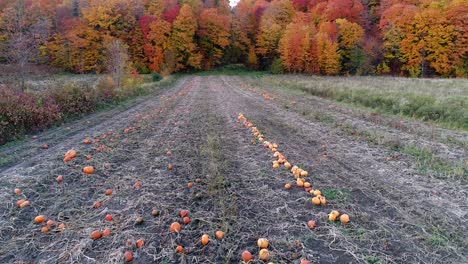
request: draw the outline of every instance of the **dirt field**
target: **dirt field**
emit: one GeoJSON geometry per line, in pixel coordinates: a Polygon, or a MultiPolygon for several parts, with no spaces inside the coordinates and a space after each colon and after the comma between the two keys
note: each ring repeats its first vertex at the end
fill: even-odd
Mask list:
{"type": "Polygon", "coordinates": [[[355,109],[316,97],[291,92],[254,77],[215,76],[184,76],[171,87],[134,102],[132,106],[101,112],[43,133],[33,138],[0,149],[5,156],[12,157],[0,170],[0,263],[122,263],[125,250],[133,253],[133,263],[240,263],[241,252],[248,249],[256,259],[250,263],[264,263],[258,259],[257,239],[263,237],[269,240],[270,260],[274,263],[299,263],[301,259],[307,259],[312,263],[468,263],[468,171],[464,163],[468,160],[468,133],[435,127],[411,120],[381,115],[361,109],[355,109]],[[307,180],[327,198],[327,204],[319,207],[311,203],[312,195],[297,186],[293,175],[281,165],[279,169],[272,168],[273,152],[265,147],[238,118],[240,112],[265,136],[265,140],[278,145],[278,149],[290,163],[309,171],[307,180]],[[169,233],[169,227],[174,220],[182,223],[179,210],[187,210],[191,221],[178,233],[169,233]],[[47,233],[41,233],[42,224],[34,224],[33,220],[39,214],[56,222],[47,233]],[[351,216],[348,224],[327,221],[331,209],[351,216]],[[111,235],[95,240],[90,239],[91,231],[111,229],[111,235]],[[73,148],[78,152],[77,157],[67,163],[63,161],[64,153],[73,148]],[[95,174],[87,175],[80,171],[87,165],[95,166],[95,174]],[[30,207],[18,208],[16,202],[20,199],[31,201],[30,207]],[[210,242],[205,247],[199,243],[203,233],[209,234],[210,242]],[[216,229],[226,232],[222,241],[215,238],[216,229]],[[313,229],[307,227],[308,220],[316,220],[318,226],[313,229]],[[134,245],[137,239],[144,239],[145,244],[138,249],[134,245]],[[85,137],[100,141],[93,144],[83,144],[85,137]],[[175,253],[176,245],[184,246],[184,253],[175,253]],[[105,196],[105,189],[113,189],[113,195],[105,196]],[[94,201],[101,201],[102,207],[93,208],[94,201]],[[293,187],[285,191],[284,183],[291,183],[293,187]],[[151,214],[154,208],[161,212],[156,217],[151,214]],[[14,193],[14,188],[22,188],[23,194],[14,193]],[[106,214],[114,216],[112,221],[105,221],[106,214]],[[57,175],[63,175],[63,182],[56,182],[57,175]],[[137,216],[144,218],[141,224],[136,223],[137,216]],[[56,227],[61,223],[66,225],[62,231],[56,227]],[[42,144],[49,144],[49,149],[41,149],[42,144]],[[141,182],[141,188],[134,187],[135,182],[141,182]]]}

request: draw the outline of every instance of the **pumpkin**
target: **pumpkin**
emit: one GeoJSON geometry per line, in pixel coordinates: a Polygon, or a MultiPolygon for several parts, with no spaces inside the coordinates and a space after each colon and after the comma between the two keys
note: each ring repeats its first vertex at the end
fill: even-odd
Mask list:
{"type": "Polygon", "coordinates": [[[265,238],[260,238],[259,240],[258,238],[257,244],[259,248],[267,248],[269,244],[268,240],[265,238]]]}
{"type": "Polygon", "coordinates": [[[87,166],[83,168],[83,173],[88,174],[93,174],[94,172],[94,168],[91,166],[87,166]]]}
{"type": "Polygon", "coordinates": [[[286,189],[290,189],[291,188],[291,184],[287,183],[284,185],[285,190],[286,189]]]}
{"type": "Polygon", "coordinates": [[[219,240],[223,239],[224,235],[224,232],[220,230],[219,230],[215,232],[215,235],[218,240],[219,240]]]}
{"type": "Polygon", "coordinates": [[[201,240],[201,244],[203,245],[207,245],[209,242],[209,236],[207,234],[203,234],[205,235],[202,235],[201,240]]]}
{"type": "Polygon", "coordinates": [[[133,256],[131,252],[130,251],[126,251],[124,254],[124,258],[125,262],[129,262],[133,261],[133,256]]]}
{"type": "Polygon", "coordinates": [[[264,248],[265,249],[261,249],[259,253],[259,258],[264,261],[267,261],[269,259],[269,255],[270,255],[268,250],[264,248]]]}
{"type": "Polygon", "coordinates": [[[107,214],[105,217],[105,220],[108,221],[112,221],[113,219],[112,215],[111,214],[107,214]]]}
{"type": "Polygon", "coordinates": [[[279,168],[279,164],[278,163],[274,163],[273,166],[274,169],[278,169],[279,168]]]}
{"type": "Polygon", "coordinates": [[[320,200],[321,205],[325,205],[326,203],[326,198],[323,196],[318,196],[320,200]]]}
{"type": "Polygon", "coordinates": [[[30,205],[30,202],[29,201],[25,201],[21,203],[19,207],[22,208],[26,207],[30,205]]]}
{"type": "Polygon", "coordinates": [[[242,260],[246,263],[250,262],[252,259],[252,254],[248,251],[246,250],[242,252],[241,256],[242,260]]]}
{"type": "Polygon", "coordinates": [[[101,232],[97,230],[96,230],[92,232],[90,236],[92,238],[90,239],[96,240],[101,238],[102,236],[101,232]]]}
{"type": "Polygon", "coordinates": [[[311,220],[307,222],[307,226],[312,229],[316,227],[316,221],[312,220],[311,220]]]}
{"type": "Polygon", "coordinates": [[[111,232],[112,231],[108,228],[107,228],[103,230],[102,235],[103,236],[110,236],[111,232]]]}
{"type": "Polygon", "coordinates": [[[59,231],[60,230],[64,230],[65,228],[65,224],[64,223],[60,223],[58,226],[59,231]]]}
{"type": "Polygon", "coordinates": [[[300,172],[300,176],[303,177],[307,177],[308,176],[308,172],[304,170],[300,172]]]}
{"type": "Polygon", "coordinates": [[[186,210],[181,210],[179,213],[179,214],[182,218],[187,216],[188,214],[186,210]]]}
{"type": "Polygon", "coordinates": [[[136,224],[142,224],[143,222],[143,218],[141,217],[137,217],[135,221],[136,224]]]}
{"type": "Polygon", "coordinates": [[[186,216],[186,217],[183,218],[184,225],[185,223],[186,225],[190,223],[190,218],[186,216]]]}
{"type": "Polygon", "coordinates": [[[178,245],[176,248],[176,252],[181,253],[183,253],[184,249],[181,245],[178,245]]]}
{"type": "Polygon", "coordinates": [[[300,264],[309,264],[309,261],[306,259],[302,259],[300,262],[300,264]]]}
{"type": "Polygon", "coordinates": [[[41,232],[44,233],[45,233],[49,232],[49,228],[45,226],[41,228],[41,232]]]}
{"type": "Polygon", "coordinates": [[[46,226],[50,227],[54,225],[56,223],[52,220],[48,220],[46,223],[46,226]]]}
{"type": "Polygon", "coordinates": [[[275,143],[273,143],[272,146],[274,148],[278,148],[278,145],[275,143]]]}
{"type": "Polygon", "coordinates": [[[278,158],[280,154],[277,150],[275,153],[274,151],[273,157],[277,158],[277,156],[278,158]]]}
{"type": "Polygon", "coordinates": [[[153,209],[151,213],[153,216],[158,216],[159,215],[159,211],[155,209],[153,209]]]}
{"type": "Polygon", "coordinates": [[[141,248],[144,244],[144,240],[142,239],[140,239],[136,241],[136,246],[137,248],[141,248]]]}
{"type": "Polygon", "coordinates": [[[344,214],[340,216],[340,222],[344,224],[349,222],[350,218],[349,220],[349,215],[345,214],[344,214]]]}
{"type": "Polygon", "coordinates": [[[61,182],[63,181],[63,176],[59,175],[58,177],[57,175],[56,181],[60,183],[61,182]]]}
{"type": "Polygon", "coordinates": [[[93,208],[99,208],[101,206],[101,202],[97,201],[95,203],[94,201],[93,208]]]}
{"type": "Polygon", "coordinates": [[[290,169],[291,168],[291,164],[289,162],[285,162],[284,165],[284,166],[286,169],[290,169]]]}
{"type": "Polygon", "coordinates": [[[36,224],[39,224],[45,221],[46,217],[43,215],[38,215],[40,216],[36,216],[34,220],[35,225],[36,224]]]}
{"type": "Polygon", "coordinates": [[[18,195],[22,193],[22,190],[18,188],[15,188],[14,191],[14,193],[18,195]]]}
{"type": "Polygon", "coordinates": [[[17,207],[21,207],[21,204],[25,202],[27,200],[21,199],[16,202],[17,207]]]}
{"type": "Polygon", "coordinates": [[[89,154],[84,157],[88,160],[89,160],[93,157],[89,154]]]}
{"type": "Polygon", "coordinates": [[[138,189],[139,188],[142,186],[142,183],[138,181],[134,183],[133,187],[138,189]]]}
{"type": "Polygon", "coordinates": [[[180,232],[181,228],[181,225],[177,222],[173,222],[170,226],[170,232],[180,232]]]}
{"type": "Polygon", "coordinates": [[[309,182],[304,182],[304,187],[306,188],[310,188],[311,187],[311,183],[309,182]]]}
{"type": "Polygon", "coordinates": [[[298,187],[303,187],[304,185],[304,181],[301,179],[297,179],[296,183],[298,187]]]}
{"type": "Polygon", "coordinates": [[[313,195],[316,196],[320,196],[321,195],[321,191],[319,190],[314,190],[313,195]]]}
{"type": "Polygon", "coordinates": [[[335,210],[331,211],[331,214],[335,215],[337,218],[339,216],[339,212],[335,210]]]}
{"type": "Polygon", "coordinates": [[[74,149],[71,149],[69,150],[65,153],[64,157],[70,157],[72,159],[76,157],[77,153],[74,149]]]}
{"type": "Polygon", "coordinates": [[[83,142],[85,144],[90,144],[91,143],[91,139],[88,137],[84,139],[83,142]]]}
{"type": "Polygon", "coordinates": [[[320,205],[321,203],[320,199],[317,197],[313,197],[311,200],[312,203],[316,205],[320,205]]]}
{"type": "Polygon", "coordinates": [[[328,216],[328,220],[331,221],[335,221],[337,217],[338,216],[332,215],[334,214],[329,214],[328,216]]]}
{"type": "Polygon", "coordinates": [[[44,144],[43,146],[42,144],[42,149],[47,149],[50,147],[46,144],[44,144]]]}
{"type": "Polygon", "coordinates": [[[191,182],[190,181],[187,185],[188,188],[192,188],[193,187],[193,183],[191,182]]]}
{"type": "Polygon", "coordinates": [[[105,191],[105,195],[109,196],[112,195],[113,192],[112,189],[108,189],[105,191]]]}

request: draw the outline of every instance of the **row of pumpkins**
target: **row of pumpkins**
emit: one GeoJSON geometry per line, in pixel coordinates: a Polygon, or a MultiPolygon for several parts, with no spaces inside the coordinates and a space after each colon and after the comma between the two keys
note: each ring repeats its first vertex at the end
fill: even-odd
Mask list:
{"type": "MultiPolygon", "coordinates": [[[[282,166],[286,169],[290,171],[294,178],[297,187],[305,188],[303,189],[312,196],[311,203],[318,206],[323,206],[327,204],[327,201],[325,197],[319,189],[312,189],[312,184],[305,178],[309,176],[309,172],[295,165],[293,167],[291,164],[286,158],[278,149],[278,144],[269,142],[265,140],[265,137],[254,124],[247,119],[242,113],[239,113],[238,118],[242,125],[249,129],[258,142],[262,142],[264,147],[272,152],[272,157],[275,158],[272,162],[273,169],[278,169],[282,166]]],[[[332,210],[328,215],[328,220],[332,222],[338,220],[343,224],[349,223],[350,219],[348,214],[341,214],[336,210],[332,210]]],[[[259,256],[260,259],[265,261],[268,259],[269,255],[268,251],[260,251],[259,256]]],[[[307,222],[307,226],[312,229],[316,227],[316,221],[311,220],[307,222]]],[[[285,183],[284,188],[287,190],[293,186],[289,183],[285,183]]],[[[301,260],[301,264],[309,263],[306,259],[301,260]]],[[[255,140],[251,140],[251,144],[255,144],[255,140]]],[[[245,254],[249,256],[249,251],[245,254]]],[[[243,258],[246,263],[247,261],[243,258]]]]}

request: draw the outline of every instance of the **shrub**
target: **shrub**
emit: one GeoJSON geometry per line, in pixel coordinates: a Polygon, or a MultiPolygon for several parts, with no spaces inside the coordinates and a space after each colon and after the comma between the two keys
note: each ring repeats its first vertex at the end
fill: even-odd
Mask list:
{"type": "Polygon", "coordinates": [[[95,110],[100,99],[97,95],[97,91],[88,85],[82,85],[80,86],[74,83],[64,85],[66,86],[62,88],[57,88],[50,91],[50,95],[54,100],[59,107],[61,112],[66,116],[73,116],[91,112],[95,110]]]}
{"type": "Polygon", "coordinates": [[[162,77],[159,73],[153,73],[152,76],[152,81],[155,82],[159,81],[163,78],[162,77]]]}
{"type": "Polygon", "coordinates": [[[284,69],[282,64],[282,60],[281,59],[277,59],[275,60],[274,60],[270,68],[271,73],[274,74],[282,74],[284,73],[284,69]]]}
{"type": "Polygon", "coordinates": [[[62,117],[61,116],[58,105],[54,103],[53,99],[47,96],[42,97],[34,94],[30,94],[22,92],[15,92],[6,87],[0,87],[0,144],[4,144],[7,141],[15,139],[20,135],[26,132],[31,132],[43,129],[51,125],[62,117]]]}
{"type": "Polygon", "coordinates": [[[96,87],[96,94],[99,98],[101,102],[109,103],[115,101],[117,98],[118,100],[114,82],[111,76],[108,76],[99,81],[99,82],[96,87]]]}

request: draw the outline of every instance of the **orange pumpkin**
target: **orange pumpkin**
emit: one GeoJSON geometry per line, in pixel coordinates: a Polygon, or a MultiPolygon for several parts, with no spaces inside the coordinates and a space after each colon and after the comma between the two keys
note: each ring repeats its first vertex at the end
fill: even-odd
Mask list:
{"type": "Polygon", "coordinates": [[[108,228],[107,228],[103,230],[102,235],[103,236],[110,236],[111,234],[111,230],[108,228]]]}
{"type": "Polygon", "coordinates": [[[16,188],[15,190],[14,188],[14,193],[18,195],[22,193],[22,190],[18,188],[16,188]]]}
{"type": "Polygon", "coordinates": [[[101,202],[97,201],[95,203],[94,201],[93,208],[99,208],[101,206],[101,202]]]}
{"type": "Polygon", "coordinates": [[[170,232],[180,232],[181,228],[181,225],[177,222],[173,222],[170,226],[170,232]]]}
{"type": "Polygon", "coordinates": [[[46,223],[47,226],[50,227],[54,225],[56,223],[52,220],[48,220],[46,223]]]}
{"type": "Polygon", "coordinates": [[[178,245],[176,248],[176,252],[181,253],[183,253],[184,249],[181,245],[178,245]]]}
{"type": "Polygon", "coordinates": [[[17,207],[21,207],[21,204],[25,202],[27,200],[21,199],[16,202],[17,207]]]}
{"type": "Polygon", "coordinates": [[[45,221],[46,217],[43,215],[38,215],[40,216],[36,216],[34,220],[35,225],[36,224],[39,224],[45,221]]]}
{"type": "Polygon", "coordinates": [[[61,182],[63,181],[63,176],[59,175],[58,177],[57,175],[56,181],[60,183],[61,182]]]}
{"type": "Polygon", "coordinates": [[[105,195],[109,196],[112,195],[113,192],[112,189],[108,189],[105,191],[105,195]]]}
{"type": "Polygon", "coordinates": [[[259,258],[264,261],[267,261],[268,260],[270,255],[268,249],[263,248],[263,249],[260,250],[259,254],[259,258]]]}
{"type": "Polygon", "coordinates": [[[45,226],[41,228],[41,232],[44,233],[45,233],[49,232],[49,228],[45,226]]]}
{"type": "Polygon", "coordinates": [[[308,227],[312,229],[316,227],[316,221],[312,220],[311,220],[307,222],[308,227]]]}
{"type": "Polygon", "coordinates": [[[317,197],[313,197],[311,200],[311,202],[315,205],[320,205],[321,203],[320,199],[317,197]]]}
{"type": "Polygon", "coordinates": [[[137,248],[141,248],[144,244],[144,240],[142,239],[140,239],[136,241],[136,246],[137,248]]]}
{"type": "Polygon", "coordinates": [[[22,208],[26,207],[30,205],[30,202],[29,201],[25,201],[21,203],[19,207],[22,208]]]}
{"type": "Polygon", "coordinates": [[[291,188],[291,184],[287,183],[284,185],[285,190],[286,189],[290,189],[291,188]]]}
{"type": "Polygon", "coordinates": [[[159,215],[159,211],[155,209],[153,209],[151,213],[153,216],[158,216],[159,215]]]}
{"type": "Polygon", "coordinates": [[[90,235],[90,238],[94,240],[100,239],[102,236],[101,232],[97,230],[93,231],[90,235]]]}
{"type": "Polygon", "coordinates": [[[349,222],[350,221],[349,216],[350,215],[344,214],[340,216],[340,222],[344,224],[349,222]]]}
{"type": "Polygon", "coordinates": [[[131,252],[130,251],[126,251],[124,254],[124,258],[125,262],[132,262],[133,260],[133,256],[131,252]]]}
{"type": "Polygon", "coordinates": [[[190,218],[186,216],[186,217],[183,218],[184,225],[185,223],[186,225],[190,223],[190,218]]]}
{"type": "Polygon", "coordinates": [[[141,217],[137,217],[135,221],[136,224],[142,224],[143,222],[143,218],[141,217]]]}
{"type": "Polygon", "coordinates": [[[259,248],[263,248],[263,249],[268,247],[269,243],[267,239],[265,238],[260,238],[259,240],[258,238],[257,244],[259,248]]]}
{"type": "Polygon", "coordinates": [[[207,234],[203,234],[201,238],[201,244],[203,245],[207,245],[209,242],[209,236],[207,234]]]}
{"type": "Polygon", "coordinates": [[[215,235],[218,240],[219,240],[223,239],[224,235],[224,232],[220,230],[219,230],[215,232],[215,235]]]}
{"type": "Polygon", "coordinates": [[[83,172],[86,174],[93,174],[94,172],[94,168],[91,166],[87,166],[83,168],[83,172]]]}
{"type": "Polygon", "coordinates": [[[253,258],[251,253],[249,251],[245,250],[246,251],[243,251],[241,256],[243,261],[246,263],[250,262],[252,259],[253,258]]]}

